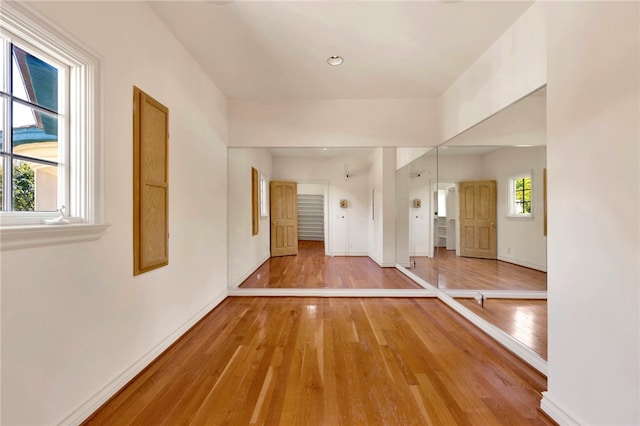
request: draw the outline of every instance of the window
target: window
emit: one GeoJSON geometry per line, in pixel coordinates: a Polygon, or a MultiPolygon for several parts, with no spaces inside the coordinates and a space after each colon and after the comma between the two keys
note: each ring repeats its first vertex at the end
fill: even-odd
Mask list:
{"type": "Polygon", "coordinates": [[[30,12],[28,6],[15,2],[1,2],[0,7],[0,145],[0,221],[2,249],[94,239],[105,230],[102,221],[102,192],[100,152],[99,63],[95,56],[30,12]],[[54,231],[51,226],[42,225],[44,219],[57,217],[62,206],[70,224],[54,231]]]}
{"type": "Polygon", "coordinates": [[[55,211],[66,202],[65,197],[68,193],[65,165],[68,161],[65,153],[66,141],[65,110],[68,99],[68,95],[65,89],[68,75],[68,67],[57,64],[49,58],[45,59],[25,45],[20,46],[0,36],[2,57],[0,63],[2,74],[5,78],[0,83],[0,110],[3,111],[0,127],[0,162],[3,172],[0,188],[2,211],[55,211]]]}
{"type": "Polygon", "coordinates": [[[514,217],[532,217],[532,175],[530,171],[509,177],[509,216],[514,217]]]}
{"type": "Polygon", "coordinates": [[[269,214],[269,207],[267,197],[267,180],[264,175],[260,175],[260,183],[259,187],[260,197],[260,217],[267,217],[269,214]]]}

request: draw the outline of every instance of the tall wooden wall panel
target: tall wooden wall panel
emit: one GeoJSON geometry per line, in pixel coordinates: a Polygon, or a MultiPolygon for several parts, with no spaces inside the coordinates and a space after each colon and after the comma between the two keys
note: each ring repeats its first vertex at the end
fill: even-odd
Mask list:
{"type": "Polygon", "coordinates": [[[134,121],[133,125],[134,157],[133,167],[134,221],[134,276],[168,264],[168,241],[169,235],[168,224],[168,191],[169,187],[168,174],[168,150],[169,132],[168,127],[169,109],[134,86],[134,121]]]}

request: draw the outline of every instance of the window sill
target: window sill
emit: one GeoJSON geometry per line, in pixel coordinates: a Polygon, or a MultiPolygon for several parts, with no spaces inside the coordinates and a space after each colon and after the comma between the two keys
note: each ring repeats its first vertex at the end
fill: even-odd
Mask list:
{"type": "Polygon", "coordinates": [[[87,224],[85,223],[73,224],[65,225],[35,225],[13,226],[4,226],[0,227],[0,251],[55,245],[68,244],[72,243],[94,241],[99,239],[110,225],[108,224],[87,224]]]}
{"type": "Polygon", "coordinates": [[[534,217],[533,215],[523,216],[525,215],[509,215],[505,217],[509,220],[524,221],[533,221],[534,217]]]}

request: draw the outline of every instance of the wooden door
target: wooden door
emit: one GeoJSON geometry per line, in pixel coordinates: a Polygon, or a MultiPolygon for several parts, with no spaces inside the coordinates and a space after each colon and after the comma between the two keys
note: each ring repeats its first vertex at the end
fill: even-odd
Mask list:
{"type": "Polygon", "coordinates": [[[466,257],[497,259],[496,203],[496,181],[471,181],[469,182],[460,182],[459,187],[460,227],[460,255],[466,257]]]}
{"type": "Polygon", "coordinates": [[[297,184],[294,182],[272,181],[270,184],[270,204],[271,226],[271,256],[297,255],[298,251],[297,210],[297,184]]]}

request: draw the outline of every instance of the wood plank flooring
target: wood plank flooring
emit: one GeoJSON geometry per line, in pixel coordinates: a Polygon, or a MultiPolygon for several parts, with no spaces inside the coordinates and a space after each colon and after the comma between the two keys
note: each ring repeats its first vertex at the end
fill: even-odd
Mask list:
{"type": "Polygon", "coordinates": [[[419,257],[412,257],[416,262],[416,267],[410,270],[422,278],[442,289],[467,289],[490,290],[533,290],[542,291],[546,290],[547,273],[502,261],[461,257],[455,255],[455,251],[439,248],[437,252],[437,258],[419,257]],[[436,278],[436,263],[438,272],[436,278]]]}
{"type": "Polygon", "coordinates": [[[548,333],[547,312],[547,300],[495,299],[490,298],[485,300],[483,308],[474,299],[455,299],[460,303],[471,310],[490,323],[505,331],[513,337],[532,349],[544,359],[547,360],[547,337],[548,333]]]}
{"type": "Polygon", "coordinates": [[[269,259],[241,284],[239,288],[334,288],[417,289],[423,288],[394,268],[382,268],[368,257],[339,257],[325,256],[323,241],[299,241],[299,254],[295,256],[274,257],[269,259]]]}
{"type": "Polygon", "coordinates": [[[279,298],[243,298],[227,299],[193,328],[85,423],[89,425],[107,424],[112,425],[249,425],[253,424],[290,425],[547,425],[554,424],[538,410],[542,390],[546,390],[546,378],[496,343],[437,299],[279,298]]]}

